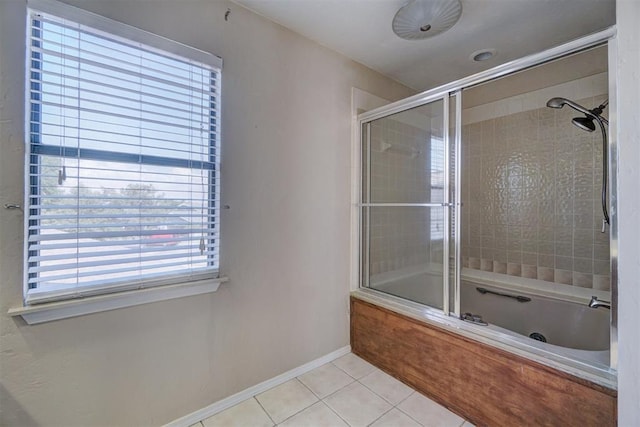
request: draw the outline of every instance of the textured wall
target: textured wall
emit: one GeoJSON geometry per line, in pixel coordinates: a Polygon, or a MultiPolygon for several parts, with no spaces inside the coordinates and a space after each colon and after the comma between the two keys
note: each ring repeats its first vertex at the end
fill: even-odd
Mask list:
{"type": "MultiPolygon", "coordinates": [[[[463,179],[462,198],[464,206],[462,241],[463,265],[471,268],[577,286],[605,290],[609,290],[609,258],[608,233],[601,233],[602,213],[600,199],[600,190],[602,170],[602,141],[600,132],[587,133],[570,124],[576,113],[568,108],[558,110],[543,107],[465,125],[463,129],[463,179]]],[[[599,96],[577,100],[582,106],[598,106],[607,96],[599,96]]]]}
{"type": "MultiPolygon", "coordinates": [[[[222,83],[223,202],[232,206],[222,217],[221,269],[231,280],[216,293],[155,303],[31,326],[6,314],[9,308],[22,305],[23,218],[20,211],[0,210],[0,409],[0,425],[31,426],[161,425],[348,344],[351,89],[352,85],[394,101],[413,92],[364,67],[227,1],[78,1],[74,4],[221,56],[225,60],[222,83]],[[232,10],[228,22],[223,18],[228,7],[232,10]]],[[[0,202],[23,204],[25,0],[1,0],[0,13],[0,202]]]]}

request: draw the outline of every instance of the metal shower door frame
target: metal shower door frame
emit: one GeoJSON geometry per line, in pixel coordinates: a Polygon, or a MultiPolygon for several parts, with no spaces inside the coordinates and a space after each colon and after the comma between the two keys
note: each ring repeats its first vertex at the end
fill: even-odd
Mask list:
{"type": "MultiPolygon", "coordinates": [[[[450,302],[450,288],[449,274],[450,262],[449,258],[451,229],[450,225],[451,209],[454,208],[451,198],[450,166],[451,146],[449,131],[449,93],[445,92],[421,99],[418,103],[387,111],[382,107],[376,110],[384,110],[379,114],[372,114],[364,113],[358,116],[358,121],[360,148],[360,167],[362,171],[359,182],[359,216],[360,280],[360,287],[369,287],[370,255],[370,238],[364,235],[363,230],[369,230],[370,224],[370,207],[410,207],[443,208],[443,252],[442,256],[443,268],[443,300],[442,311],[449,316],[451,311],[450,302]],[[371,203],[371,122],[442,100],[444,156],[443,161],[444,186],[443,190],[444,200],[440,203],[371,203]],[[364,197],[363,186],[363,178],[366,179],[366,197],[364,197]],[[365,153],[361,144],[366,143],[366,154],[368,158],[364,159],[365,153]]],[[[456,284],[459,280],[458,260],[456,261],[456,284]]],[[[440,311],[439,308],[427,306],[431,309],[440,311]]],[[[456,134],[460,133],[456,129],[456,134]]]]}
{"type": "MultiPolygon", "coordinates": [[[[616,213],[617,193],[617,142],[615,137],[617,124],[616,109],[616,60],[617,50],[615,26],[531,55],[521,58],[423,92],[358,115],[358,130],[361,139],[363,124],[382,117],[423,105],[438,99],[444,99],[452,95],[456,99],[455,178],[455,206],[444,206],[448,216],[451,208],[455,209],[456,218],[460,219],[460,176],[461,106],[461,91],[468,88],[576,53],[607,43],[609,56],[609,119],[610,123],[608,147],[609,153],[609,181],[610,207],[613,214],[610,229],[611,291],[612,307],[610,319],[610,369],[615,370],[617,366],[617,297],[618,229],[616,213]]],[[[446,241],[452,238],[448,235],[445,241],[448,249],[450,244],[454,244],[456,269],[455,274],[455,292],[452,312],[458,315],[460,311],[460,220],[455,223],[455,233],[451,242],[446,241]]],[[[446,286],[443,293],[447,295],[443,305],[446,313],[450,313],[448,274],[444,274],[446,286]]],[[[362,209],[360,215],[359,247],[362,253],[362,209]]],[[[444,262],[443,268],[449,268],[448,252],[443,250],[444,262]]],[[[451,217],[446,217],[445,223],[449,223],[451,217]]],[[[362,173],[359,178],[361,191],[362,173]]],[[[360,150],[360,159],[362,162],[362,150],[360,150]]],[[[465,330],[466,324],[459,327],[465,330]]],[[[445,111],[447,118],[450,111],[445,111]]],[[[362,254],[359,259],[362,263],[362,254]]]]}

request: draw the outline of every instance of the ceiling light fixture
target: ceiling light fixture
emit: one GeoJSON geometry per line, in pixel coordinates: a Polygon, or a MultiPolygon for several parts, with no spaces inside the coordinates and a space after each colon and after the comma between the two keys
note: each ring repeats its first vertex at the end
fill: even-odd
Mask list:
{"type": "Polygon", "coordinates": [[[472,53],[469,58],[474,61],[479,62],[485,61],[490,59],[494,57],[496,53],[496,49],[481,49],[483,50],[479,50],[472,53]]]}
{"type": "Polygon", "coordinates": [[[409,40],[418,40],[428,38],[442,33],[454,26],[461,16],[462,10],[462,6],[459,0],[412,0],[400,8],[395,15],[392,22],[392,28],[395,34],[404,39],[409,40]]]}

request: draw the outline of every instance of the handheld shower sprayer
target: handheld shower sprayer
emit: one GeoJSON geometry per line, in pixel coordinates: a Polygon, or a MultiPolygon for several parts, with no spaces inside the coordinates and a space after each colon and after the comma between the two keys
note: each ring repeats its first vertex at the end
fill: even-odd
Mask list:
{"type": "MultiPolygon", "coordinates": [[[[547,107],[558,109],[562,108],[564,105],[568,105],[575,110],[584,114],[587,120],[601,120],[603,123],[608,125],[608,120],[601,116],[604,109],[608,104],[608,100],[594,109],[590,110],[568,99],[559,97],[555,97],[550,99],[547,103],[547,107]]],[[[594,125],[593,129],[589,130],[590,131],[596,130],[594,125]]],[[[577,118],[573,121],[583,118],[577,118]]],[[[584,128],[578,125],[578,127],[584,128]]],[[[574,122],[576,125],[578,124],[574,122]]]]}
{"type": "Polygon", "coordinates": [[[608,157],[607,134],[604,125],[608,125],[608,120],[601,116],[604,109],[608,104],[608,100],[597,107],[590,110],[570,100],[560,97],[554,97],[549,100],[546,105],[551,108],[559,109],[567,105],[577,111],[584,114],[585,117],[577,117],[572,119],[572,123],[579,128],[591,132],[595,131],[596,127],[594,121],[598,123],[602,133],[603,172],[602,181],[602,188],[601,193],[603,217],[602,232],[605,233],[606,224],[610,224],[610,220],[607,208],[607,190],[608,168],[608,157]]]}

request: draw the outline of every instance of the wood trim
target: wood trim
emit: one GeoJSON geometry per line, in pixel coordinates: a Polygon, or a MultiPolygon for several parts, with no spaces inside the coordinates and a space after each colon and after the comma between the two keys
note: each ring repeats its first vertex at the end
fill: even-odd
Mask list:
{"type": "Polygon", "coordinates": [[[472,340],[355,298],[351,296],[351,346],[354,353],[479,426],[501,426],[506,425],[535,426],[616,426],[616,391],[493,347],[472,340]]]}

